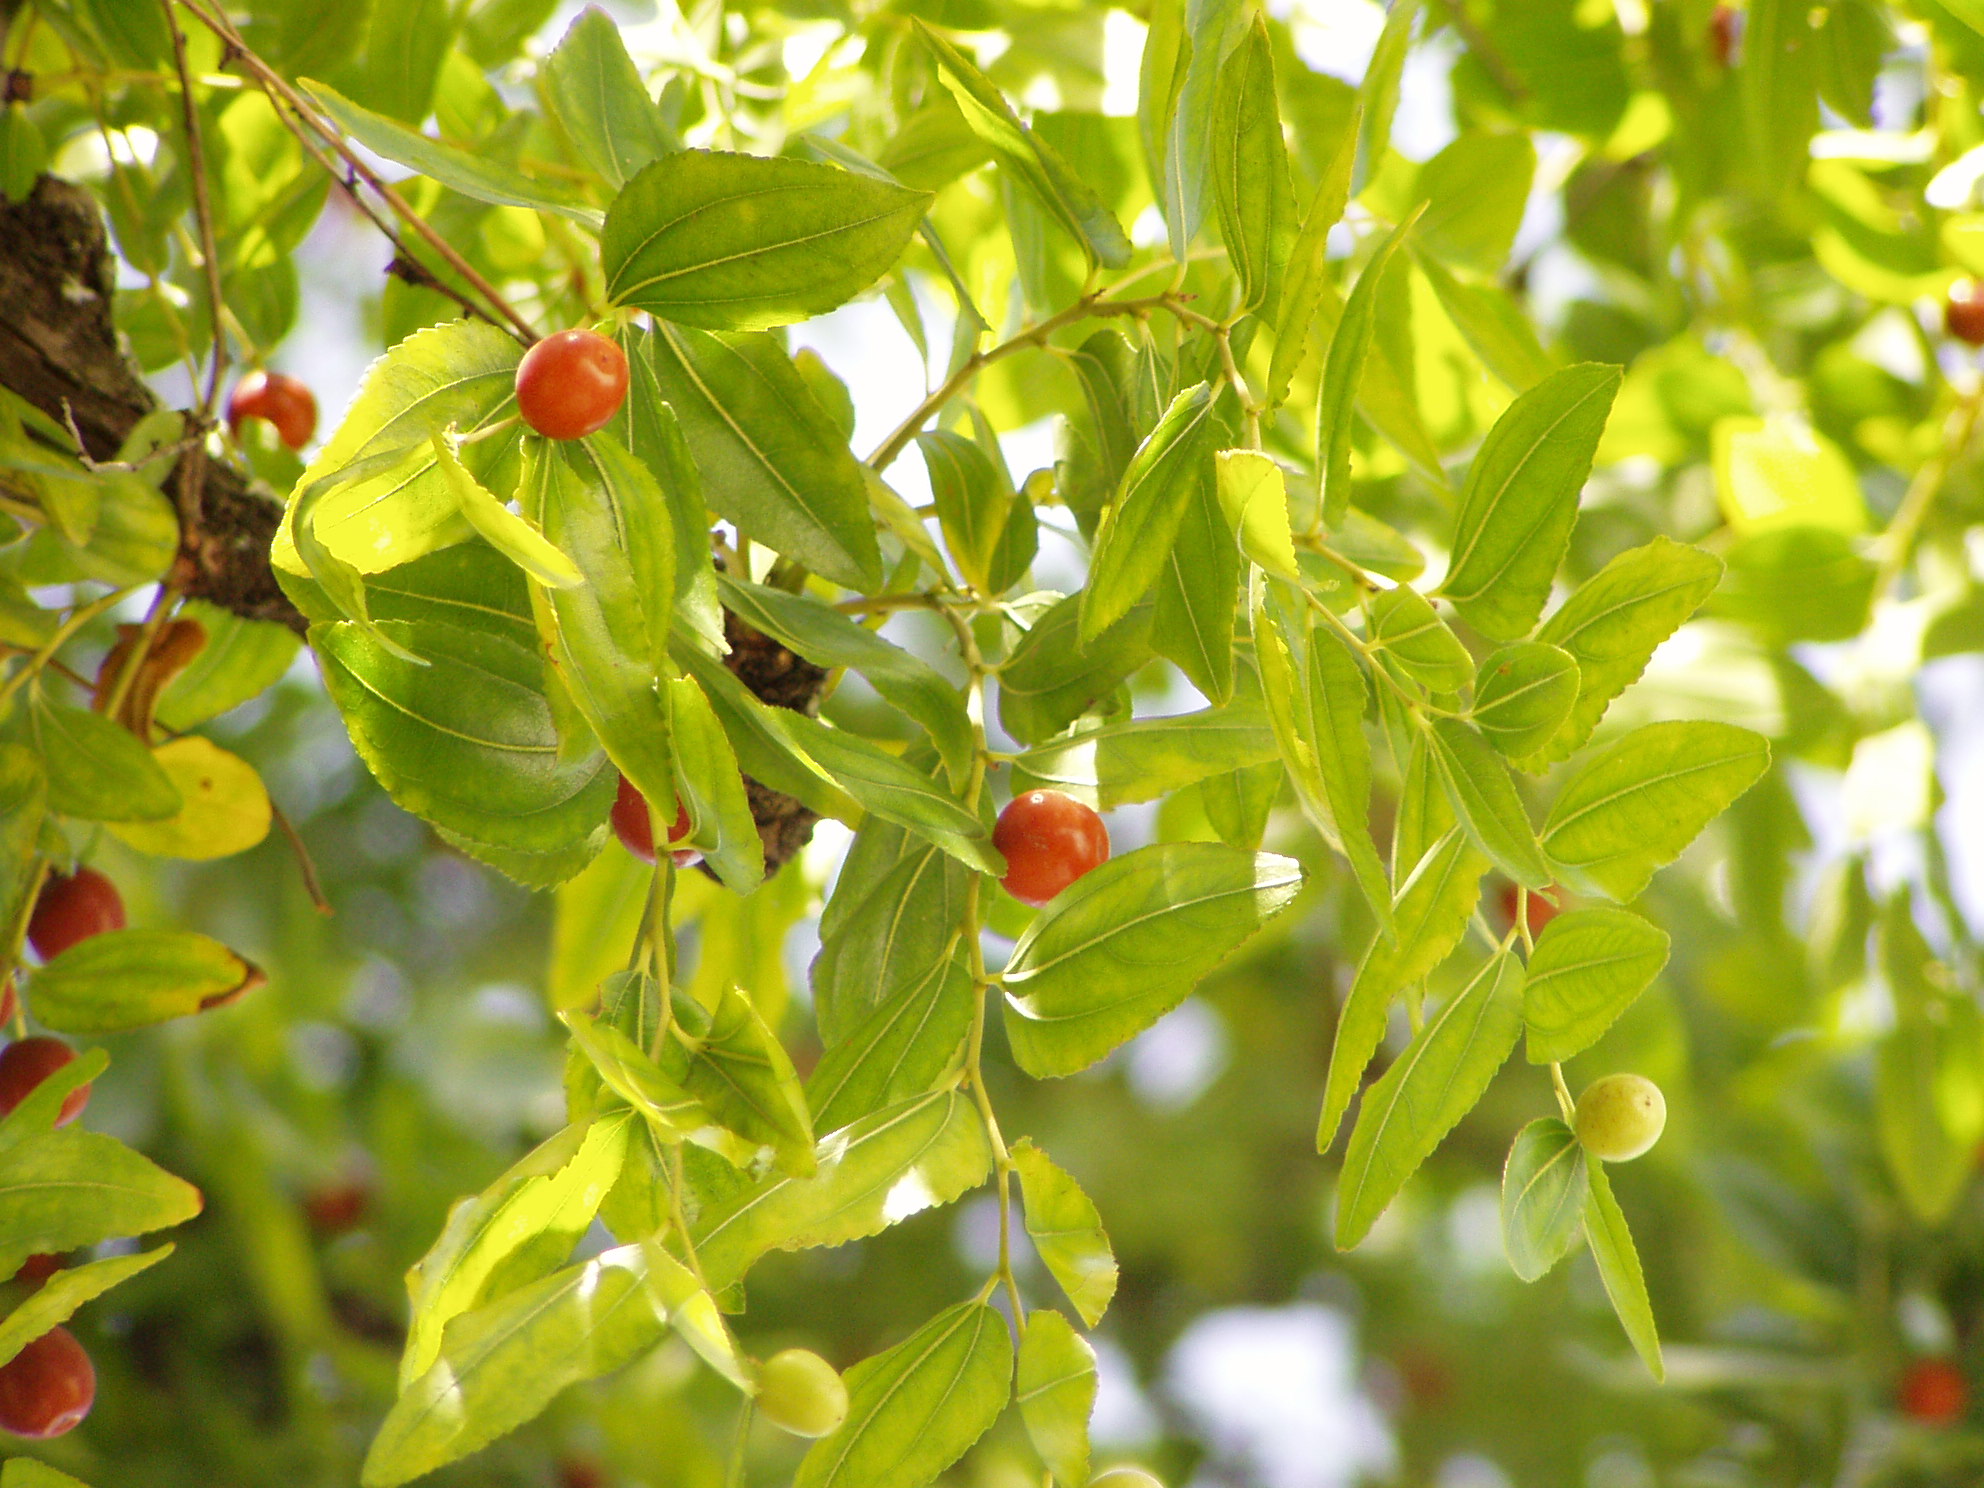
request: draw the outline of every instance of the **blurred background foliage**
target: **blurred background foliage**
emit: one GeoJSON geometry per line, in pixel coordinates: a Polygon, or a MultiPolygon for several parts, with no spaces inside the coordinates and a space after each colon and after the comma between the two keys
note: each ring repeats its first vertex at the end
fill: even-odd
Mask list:
{"type": "MultiPolygon", "coordinates": [[[[1087,1076],[996,1091],[1010,1134],[1035,1134],[1097,1200],[1124,1271],[1102,1343],[1101,1462],[1137,1456],[1175,1483],[1286,1488],[1970,1483],[1984,1476],[1984,1421],[1928,1422],[1902,1409],[1910,1361],[1943,1357],[1984,1375],[1984,1189],[1962,1171],[1939,1213],[1892,1108],[1873,1054],[1908,986],[1977,997],[1984,886],[1984,635],[1976,353],[1943,332],[1943,297],[1984,263],[1984,7],[1973,1],[1433,0],[1413,13],[1391,144],[1363,163],[1353,220],[1392,220],[1431,197],[1425,232],[1531,322],[1544,354],[1629,366],[1579,528],[1571,578],[1659,532],[1705,544],[1730,564],[1723,589],[1606,722],[1720,716],[1770,734],[1778,764],[1643,901],[1676,940],[1661,981],[1569,1074],[1638,1069],[1663,1085],[1672,1118],[1663,1144],[1614,1180],[1635,1222],[1671,1370],[1662,1389],[1632,1363],[1586,1256],[1525,1287],[1502,1261],[1494,1195],[1510,1133],[1548,1106],[1535,1072],[1515,1063],[1355,1256],[1330,1245],[1333,1171],[1311,1140],[1337,1000],[1370,926],[1342,874],[1319,870],[1304,901],[1174,1016],[1087,1076]]],[[[368,780],[305,659],[213,731],[257,767],[307,843],[335,916],[319,916],[280,837],[224,862],[180,866],[80,843],[122,885],[134,923],[209,930],[269,969],[270,986],[226,1010],[116,1040],[90,1119],[202,1186],[208,1212],[176,1233],[180,1251],[78,1320],[103,1382],[88,1426],[37,1454],[103,1488],[346,1484],[392,1392],[408,1267],[448,1211],[562,1122],[563,1045],[546,989],[581,972],[635,872],[617,844],[573,889],[533,896],[447,849],[368,780]]],[[[771,152],[817,133],[942,189],[933,217],[976,299],[1020,317],[1079,291],[1080,267],[932,111],[910,17],[967,33],[996,78],[1147,243],[1154,236],[1133,104],[1148,10],[1010,0],[710,0],[687,11],[617,0],[609,8],[684,139],[771,152]]],[[[0,184],[16,193],[41,165],[100,190],[120,253],[119,323],[169,401],[183,402],[206,322],[155,8],[138,0],[9,3],[5,61],[24,76],[0,137],[0,184]]],[[[368,357],[454,306],[382,271],[388,252],[196,29],[229,307],[244,338],[338,407],[368,357]]],[[[255,0],[232,8],[269,61],[489,156],[554,175],[571,148],[532,104],[533,64],[577,12],[555,0],[255,0]]],[[[1424,466],[1464,458],[1508,396],[1423,266],[1389,280],[1356,462],[1360,504],[1427,547],[1446,514],[1424,466]]],[[[676,1345],[587,1388],[436,1484],[716,1486],[732,1417],[726,1393],[676,1345]]],[[[742,1341],[756,1353],[803,1342],[844,1366],[897,1338],[975,1282],[997,1221],[983,1194],[855,1246],[772,1258],[754,1274],[742,1341]]],[[[815,915],[846,835],[828,832],[750,902],[684,886],[692,975],[750,985],[803,1057],[815,915]]],[[[885,292],[800,333],[848,387],[857,429],[880,434],[922,391],[918,349],[944,360],[946,269],[921,245],[885,292]]],[[[1367,0],[1277,0],[1268,11],[1301,196],[1333,155],[1386,16],[1367,0]]],[[[555,218],[472,201],[416,177],[409,200],[539,324],[583,321],[597,287],[555,218]]],[[[1077,400],[1062,364],[1043,353],[1002,363],[980,389],[1017,472],[1053,460],[1051,415],[1077,400]]],[[[989,1488],[1038,1480],[1011,1418],[945,1481],[989,1488]]],[[[1111,818],[1118,844],[1209,834],[1192,792],[1111,818]]],[[[1984,1137],[1984,1062],[1937,1087],[1948,1139],[1984,1137]]],[[[798,1450],[768,1431],[754,1438],[751,1481],[781,1481],[798,1450]]],[[[251,434],[246,453],[278,492],[300,468],[292,454],[251,434]]],[[[1325,850],[1283,809],[1267,844],[1322,866],[1325,850]]],[[[1139,712],[1185,705],[1157,674],[1139,681],[1139,712]]],[[[1313,409],[1313,358],[1292,404],[1313,409]]],[[[1304,449],[1299,419],[1269,440],[1304,449]]]]}

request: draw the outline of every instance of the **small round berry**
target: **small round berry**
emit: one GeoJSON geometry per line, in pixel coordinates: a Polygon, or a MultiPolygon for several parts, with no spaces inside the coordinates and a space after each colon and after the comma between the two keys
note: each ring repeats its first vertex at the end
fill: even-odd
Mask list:
{"type": "MultiPolygon", "coordinates": [[[[622,775],[610,818],[614,831],[628,851],[644,862],[654,863],[655,855],[649,801],[622,775]]],[[[678,805],[678,811],[668,839],[671,844],[687,838],[694,830],[686,806],[678,805]]],[[[677,868],[692,867],[701,860],[702,854],[692,848],[671,852],[672,860],[677,868]]]]}
{"type": "Polygon", "coordinates": [[[1972,346],[1984,346],[1984,287],[1975,280],[1965,279],[1951,286],[1945,305],[1945,326],[1949,335],[1972,346]]]}
{"type": "Polygon", "coordinates": [[[318,416],[316,401],[310,389],[302,382],[285,374],[256,370],[237,383],[228,400],[227,419],[231,430],[237,432],[242,421],[249,418],[262,418],[271,423],[284,444],[293,451],[301,450],[314,434],[318,416]]]}
{"type": "MultiPolygon", "coordinates": [[[[1554,887],[1546,894],[1533,890],[1528,893],[1526,920],[1530,936],[1533,940],[1562,910],[1561,900],[1563,895],[1561,888],[1554,887]]],[[[1500,890],[1499,901],[1502,923],[1513,926],[1521,896],[1520,887],[1513,883],[1505,883],[1500,890]]]]}
{"type": "Polygon", "coordinates": [[[1110,844],[1106,825],[1093,809],[1060,792],[1034,791],[1015,797],[1000,813],[994,829],[993,844],[1006,859],[1008,871],[1001,884],[1020,901],[1036,906],[1047,903],[1071,884],[1109,858],[1110,844]]]}
{"type": "Polygon", "coordinates": [[[1116,1467],[1090,1479],[1089,1488],[1165,1488],[1160,1480],[1139,1468],[1131,1467],[1116,1467]]]}
{"type": "Polygon", "coordinates": [[[828,1435],[840,1426],[848,1412],[848,1396],[842,1377],[821,1356],[803,1349],[786,1349],[774,1355],[761,1366],[758,1378],[757,1408],[770,1422],[795,1435],[812,1438],[828,1435]]]}
{"type": "Polygon", "coordinates": [[[526,352],[517,370],[516,384],[519,412],[532,429],[549,438],[563,440],[577,439],[604,427],[617,413],[625,397],[629,379],[629,365],[622,349],[608,338],[590,330],[570,329],[540,340],[526,352]]]}
{"type": "Polygon", "coordinates": [[[319,1236],[333,1237],[353,1230],[362,1222],[370,1206],[370,1191],[364,1183],[353,1180],[328,1184],[313,1190],[305,1198],[303,1204],[305,1216],[312,1230],[319,1236]]]}
{"type": "Polygon", "coordinates": [[[1954,1363],[1941,1357],[1914,1360],[1905,1371],[1897,1391],[1898,1405],[1903,1414],[1916,1421],[1932,1425],[1948,1425],[1960,1419],[1966,1412],[1968,1391],[1966,1378],[1954,1363]]]}
{"type": "Polygon", "coordinates": [[[17,1281],[39,1285],[64,1268],[65,1257],[59,1254],[35,1253],[28,1256],[21,1264],[14,1278],[17,1281]]]}
{"type": "Polygon", "coordinates": [[[1734,64],[1740,29],[1740,19],[1736,11],[1728,4],[1718,4],[1710,17],[1707,34],[1709,51],[1719,67],[1728,68],[1734,64]]]}
{"type": "Polygon", "coordinates": [[[126,916],[120,893],[110,879],[93,868],[82,867],[73,875],[51,874],[40,891],[29,923],[28,940],[43,961],[51,960],[74,945],[99,934],[125,928],[126,916]]]}
{"type": "Polygon", "coordinates": [[[1605,1162],[1624,1162],[1637,1158],[1656,1144],[1665,1126],[1666,1110],[1663,1094],[1655,1083],[1637,1074],[1618,1073],[1602,1077],[1586,1088],[1575,1107],[1575,1134],[1588,1153],[1605,1162]]]}
{"type": "Polygon", "coordinates": [[[95,1397],[95,1371],[87,1353],[67,1328],[57,1327],[27,1345],[0,1370],[0,1430],[29,1439],[49,1439],[63,1435],[79,1424],[89,1413],[95,1397]]]}
{"type": "Polygon", "coordinates": [[[559,1488],[606,1488],[606,1479],[603,1469],[593,1460],[582,1458],[567,1458],[558,1465],[559,1488]]]}
{"type": "MultiPolygon", "coordinates": [[[[0,1050],[0,1117],[10,1113],[48,1077],[72,1061],[76,1056],[67,1044],[53,1038],[37,1036],[15,1041],[0,1050]]],[[[65,1097],[56,1120],[56,1126],[66,1125],[79,1115],[89,1101],[90,1085],[84,1084],[65,1097]]]]}

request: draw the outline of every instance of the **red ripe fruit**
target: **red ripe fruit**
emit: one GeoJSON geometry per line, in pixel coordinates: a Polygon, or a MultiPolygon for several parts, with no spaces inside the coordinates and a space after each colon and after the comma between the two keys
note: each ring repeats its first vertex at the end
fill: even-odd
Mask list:
{"type": "Polygon", "coordinates": [[[316,400],[308,387],[297,379],[283,374],[256,370],[236,384],[228,400],[227,417],[230,429],[237,432],[244,418],[262,418],[271,423],[284,444],[294,452],[308,443],[315,431],[318,415],[316,400]]]}
{"type": "MultiPolygon", "coordinates": [[[[648,800],[622,775],[611,817],[614,831],[628,851],[645,862],[653,863],[656,858],[648,800]]],[[[678,804],[678,813],[668,838],[671,843],[684,839],[692,832],[693,826],[686,808],[678,804]]],[[[675,866],[684,868],[693,866],[701,860],[701,853],[692,849],[675,851],[671,855],[675,866]]]]}
{"type": "Polygon", "coordinates": [[[71,876],[52,874],[41,889],[30,920],[28,938],[35,952],[46,962],[76,944],[98,934],[126,927],[125,909],[117,888],[104,874],[86,866],[71,876]]]}
{"type": "Polygon", "coordinates": [[[28,1256],[22,1263],[15,1276],[14,1280],[38,1285],[64,1268],[64,1257],[59,1254],[36,1253],[28,1256]]]}
{"type": "Polygon", "coordinates": [[[1968,1391],[1966,1379],[1958,1367],[1947,1359],[1927,1358],[1913,1361],[1905,1371],[1898,1390],[1898,1404],[1902,1413],[1916,1421],[1932,1425],[1949,1425],[1965,1415],[1968,1391]]]}
{"type": "MultiPolygon", "coordinates": [[[[74,1052],[61,1040],[36,1036],[15,1041],[0,1051],[0,1117],[10,1113],[47,1078],[75,1058],[74,1052]]],[[[91,1087],[86,1083],[73,1091],[63,1100],[55,1125],[66,1125],[79,1115],[88,1102],[91,1087]]]]}
{"type": "Polygon", "coordinates": [[[1718,4],[1711,16],[1708,28],[1708,43],[1710,54],[1719,66],[1726,69],[1734,62],[1740,23],[1737,13],[1728,4],[1718,4]]]}
{"type": "MultiPolygon", "coordinates": [[[[1561,911],[1562,890],[1554,887],[1548,892],[1553,898],[1533,890],[1529,892],[1527,903],[1527,926],[1532,939],[1541,934],[1543,930],[1561,911]]],[[[1512,883],[1505,883],[1500,890],[1499,905],[1503,924],[1514,926],[1520,895],[1519,887],[1512,883]]]]}
{"type": "Polygon", "coordinates": [[[1984,287],[1974,280],[1960,280],[1950,288],[1945,307],[1945,325],[1949,335],[1972,346],[1984,346],[1984,287]]]}
{"type": "Polygon", "coordinates": [[[587,329],[570,329],[536,342],[525,354],[517,370],[516,385],[519,412],[537,433],[559,441],[579,438],[603,428],[619,410],[627,390],[630,370],[625,354],[613,340],[587,329]]]}
{"type": "Polygon", "coordinates": [[[0,1430],[29,1439],[48,1439],[64,1435],[87,1417],[94,1400],[96,1385],[94,1368],[85,1349],[66,1328],[58,1327],[30,1343],[5,1366],[0,1366],[0,1430]]]}
{"type": "Polygon", "coordinates": [[[1110,856],[1110,843],[1106,826],[1096,811],[1067,795],[1052,791],[1033,791],[1014,798],[999,814],[994,832],[994,845],[1007,860],[1008,872],[1001,884],[1017,899],[1034,906],[1043,905],[1110,856]]]}
{"type": "Polygon", "coordinates": [[[604,1473],[597,1463],[587,1459],[574,1458],[563,1461],[558,1467],[560,1488],[605,1488],[606,1480],[604,1473]]]}
{"type": "Polygon", "coordinates": [[[346,1233],[356,1228],[364,1218],[370,1205],[370,1195],[366,1186],[356,1180],[323,1186],[307,1195],[303,1205],[306,1218],[312,1230],[320,1236],[330,1237],[346,1233]]]}

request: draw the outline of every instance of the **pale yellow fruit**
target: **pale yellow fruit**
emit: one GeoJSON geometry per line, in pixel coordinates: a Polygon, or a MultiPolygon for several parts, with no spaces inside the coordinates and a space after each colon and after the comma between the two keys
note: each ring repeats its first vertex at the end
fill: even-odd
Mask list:
{"type": "Polygon", "coordinates": [[[1641,1156],[1659,1140],[1667,1117],[1663,1094],[1653,1082],[1638,1074],[1620,1073],[1602,1077],[1586,1088],[1575,1107],[1575,1133],[1587,1152],[1605,1162],[1625,1162],[1641,1156]]]}
{"type": "Polygon", "coordinates": [[[776,1426],[801,1437],[822,1437],[836,1430],[846,1418],[849,1403],[846,1388],[839,1374],[820,1356],[807,1350],[787,1349],[767,1359],[759,1371],[757,1409],[776,1426]]]}
{"type": "Polygon", "coordinates": [[[1160,1480],[1140,1469],[1132,1467],[1117,1467],[1109,1470],[1090,1480],[1089,1488],[1165,1488],[1160,1480]]]}

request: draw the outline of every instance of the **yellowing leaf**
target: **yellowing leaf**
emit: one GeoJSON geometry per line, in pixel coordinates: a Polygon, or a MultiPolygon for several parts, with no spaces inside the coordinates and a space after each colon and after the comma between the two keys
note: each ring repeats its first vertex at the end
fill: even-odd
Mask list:
{"type": "Polygon", "coordinates": [[[107,830],[131,847],[154,856],[207,860],[230,856],[256,846],[266,837],[272,817],[269,796],[257,771],[243,759],[200,736],[188,735],[156,747],[152,756],[178,790],[183,801],[178,813],[162,821],[105,823],[107,830]]]}
{"type": "Polygon", "coordinates": [[[1732,527],[1744,534],[1787,525],[1817,526],[1853,535],[1867,530],[1867,509],[1852,466],[1838,446],[1803,424],[1782,418],[1725,417],[1717,422],[1712,433],[1713,462],[1718,500],[1732,527]]]}
{"type": "Polygon", "coordinates": [[[1241,548],[1253,562],[1272,573],[1300,582],[1291,538],[1284,475],[1281,467],[1266,455],[1250,450],[1226,450],[1216,454],[1216,490],[1228,522],[1238,529],[1241,548]]]}

